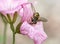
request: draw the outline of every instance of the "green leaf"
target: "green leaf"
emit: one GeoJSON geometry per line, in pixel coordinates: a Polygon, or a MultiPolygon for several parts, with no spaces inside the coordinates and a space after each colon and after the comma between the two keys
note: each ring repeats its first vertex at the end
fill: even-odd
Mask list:
{"type": "Polygon", "coordinates": [[[22,24],[22,22],[21,22],[17,25],[16,29],[16,33],[20,33],[20,28],[22,24]]]}
{"type": "Polygon", "coordinates": [[[18,13],[16,11],[14,14],[13,21],[12,21],[14,24],[17,18],[18,13]]]}

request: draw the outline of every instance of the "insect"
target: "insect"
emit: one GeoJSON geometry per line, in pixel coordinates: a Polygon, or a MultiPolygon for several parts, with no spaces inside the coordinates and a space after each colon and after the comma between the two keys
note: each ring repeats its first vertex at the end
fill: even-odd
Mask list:
{"type": "Polygon", "coordinates": [[[35,24],[39,21],[47,22],[47,19],[42,17],[41,18],[38,12],[35,12],[33,15],[33,17],[31,19],[32,22],[29,24],[35,24]]]}

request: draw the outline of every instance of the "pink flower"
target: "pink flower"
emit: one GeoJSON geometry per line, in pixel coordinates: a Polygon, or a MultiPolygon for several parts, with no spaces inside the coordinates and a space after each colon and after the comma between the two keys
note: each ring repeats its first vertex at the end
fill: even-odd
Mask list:
{"type": "Polygon", "coordinates": [[[26,3],[22,5],[22,9],[20,11],[21,20],[23,23],[21,27],[20,26],[20,30],[21,34],[26,35],[34,41],[34,44],[41,44],[47,37],[47,36],[43,29],[43,23],[42,22],[38,22],[37,24],[30,25],[29,22],[31,22],[31,18],[33,15],[33,11],[31,7],[32,4],[30,3],[26,3]]]}
{"type": "Polygon", "coordinates": [[[27,0],[0,0],[0,12],[4,14],[4,15],[8,13],[11,14],[12,14],[16,11],[19,11],[22,7],[20,6],[24,3],[27,3],[27,0]]]}
{"type": "Polygon", "coordinates": [[[22,25],[20,29],[20,32],[24,35],[26,35],[34,41],[34,44],[42,44],[42,43],[47,37],[46,33],[44,31],[43,27],[43,23],[41,22],[37,22],[37,24],[30,25],[26,20],[22,25]]]}

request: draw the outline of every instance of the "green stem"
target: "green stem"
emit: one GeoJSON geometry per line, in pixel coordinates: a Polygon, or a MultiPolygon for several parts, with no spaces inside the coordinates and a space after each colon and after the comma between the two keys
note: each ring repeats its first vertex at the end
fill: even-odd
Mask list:
{"type": "Polygon", "coordinates": [[[14,27],[12,22],[10,25],[10,26],[13,33],[13,43],[11,44],[15,44],[15,32],[14,27]]]}
{"type": "Polygon", "coordinates": [[[3,40],[3,44],[6,44],[6,34],[7,28],[7,24],[5,23],[4,31],[3,40]]]}
{"type": "Polygon", "coordinates": [[[15,44],[15,33],[13,33],[13,44],[15,44]]]}

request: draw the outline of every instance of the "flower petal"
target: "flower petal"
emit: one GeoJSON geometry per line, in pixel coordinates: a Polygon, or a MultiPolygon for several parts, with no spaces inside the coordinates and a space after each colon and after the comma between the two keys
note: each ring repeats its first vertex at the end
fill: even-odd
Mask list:
{"type": "Polygon", "coordinates": [[[42,43],[47,37],[46,33],[44,31],[43,24],[44,23],[40,21],[39,23],[38,21],[36,25],[33,25],[35,29],[35,31],[37,31],[35,34],[34,39],[34,43],[37,44],[42,44],[42,43]]]}
{"type": "Polygon", "coordinates": [[[31,17],[33,16],[33,12],[31,7],[31,3],[27,3],[22,5],[23,9],[23,14],[19,14],[22,15],[22,19],[21,17],[22,22],[27,21],[27,22],[31,22],[31,17]]]}
{"type": "Polygon", "coordinates": [[[35,29],[29,24],[25,21],[20,28],[20,30],[23,35],[27,35],[31,38],[33,38],[34,33],[35,29]]]}
{"type": "Polygon", "coordinates": [[[27,0],[0,0],[0,12],[5,13],[3,14],[8,13],[14,13],[14,12],[19,10],[20,8],[21,10],[21,4],[26,3],[27,3],[27,0]]]}
{"type": "Polygon", "coordinates": [[[38,24],[31,25],[26,22],[24,22],[21,27],[20,30],[23,35],[27,35],[29,38],[33,39],[34,43],[35,44],[41,44],[47,37],[47,36],[43,29],[43,23],[41,22],[36,23],[38,24]]]}

